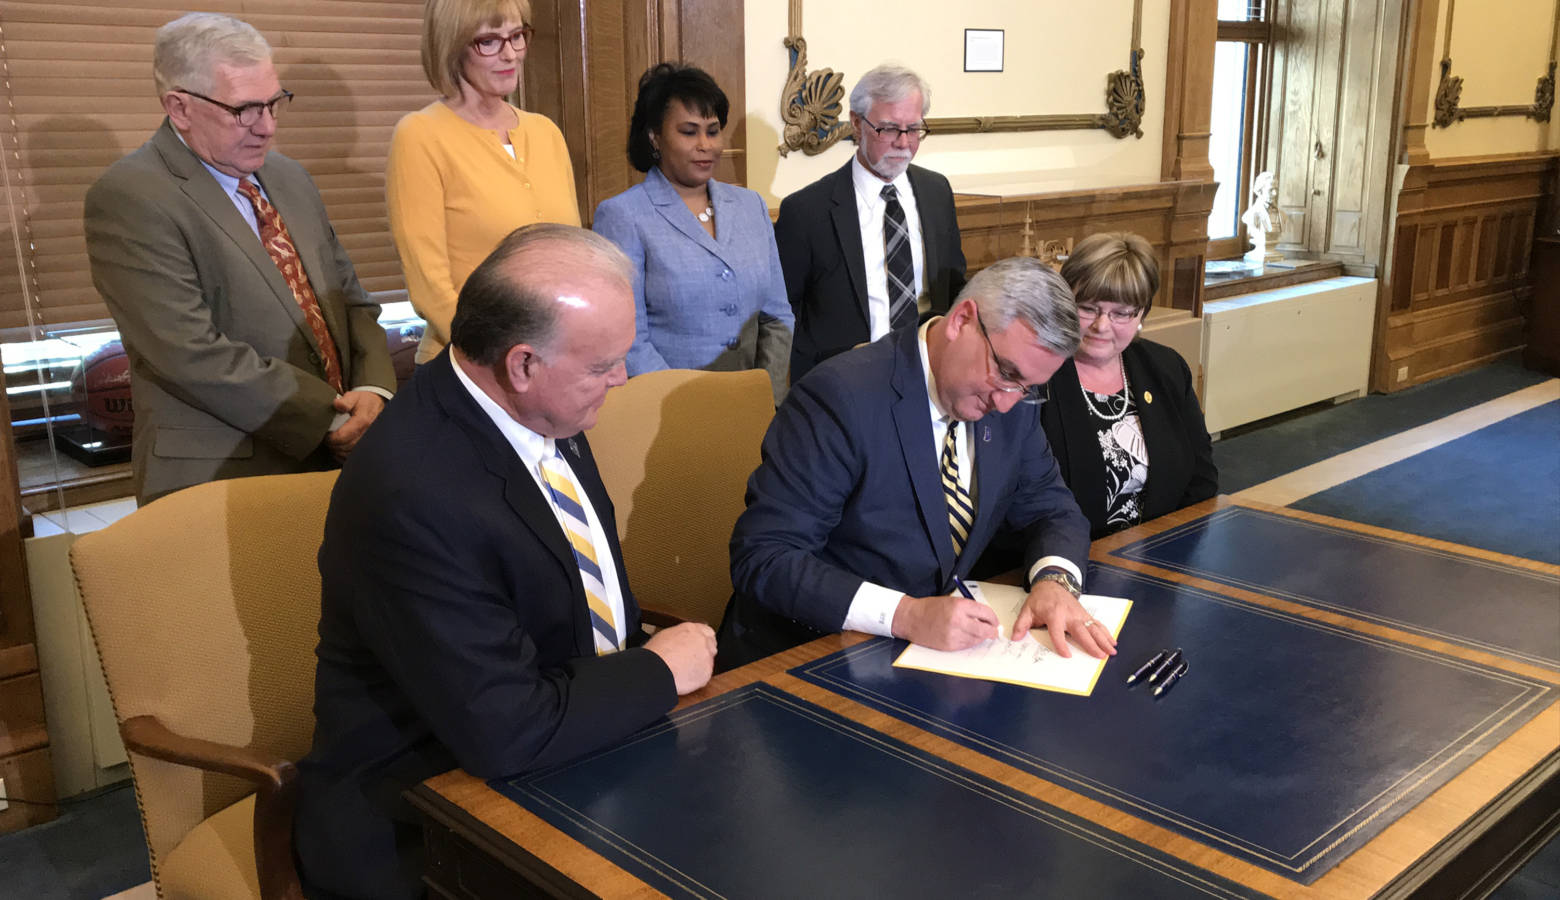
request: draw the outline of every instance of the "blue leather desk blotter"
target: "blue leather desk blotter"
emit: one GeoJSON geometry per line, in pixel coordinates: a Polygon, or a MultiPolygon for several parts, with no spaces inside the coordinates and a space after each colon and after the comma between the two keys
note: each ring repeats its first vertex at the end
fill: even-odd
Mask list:
{"type": "Polygon", "coordinates": [[[1472,556],[1409,544],[1245,507],[1231,507],[1118,549],[1112,555],[1319,608],[1326,609],[1532,664],[1560,670],[1560,578],[1472,556]]]}
{"type": "Polygon", "coordinates": [[[763,684],[753,684],[682,711],[620,746],[532,776],[489,782],[497,790],[669,897],[797,898],[802,897],[1253,897],[1255,893],[763,684]]]}
{"type": "Polygon", "coordinates": [[[1131,597],[1135,604],[1119,640],[1119,655],[1107,665],[1092,697],[1079,697],[890,667],[904,643],[879,638],[798,667],[791,673],[1005,762],[1308,885],[1555,700],[1560,690],[1550,684],[1107,566],[1095,565],[1087,582],[1092,593],[1131,597]],[[1183,647],[1191,669],[1173,690],[1156,700],[1147,688],[1123,683],[1130,670],[1162,647],[1183,647]]]}

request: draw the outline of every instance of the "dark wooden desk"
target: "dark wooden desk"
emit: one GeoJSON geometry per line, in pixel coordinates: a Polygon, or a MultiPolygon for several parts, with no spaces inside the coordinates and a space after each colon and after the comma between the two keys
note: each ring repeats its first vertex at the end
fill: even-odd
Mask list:
{"type": "MultiPolygon", "coordinates": [[[[1118,584],[1133,577],[1204,593],[1229,605],[1382,648],[1387,652],[1510,676],[1543,689],[1537,711],[1490,747],[1446,764],[1458,772],[1411,805],[1386,806],[1380,817],[1366,816],[1360,827],[1380,832],[1308,884],[1253,862],[1213,838],[1197,839],[1144,807],[1136,811],[1087,786],[944,728],[846,691],[829,689],[796,668],[849,648],[872,650],[864,635],[836,635],[721,676],[679,705],[679,712],[715,699],[687,717],[757,691],[770,702],[793,703],[889,746],[916,766],[966,773],[1003,807],[1026,806],[1064,825],[1063,842],[1081,834],[1088,850],[1113,843],[1125,869],[1149,856],[1145,878],[1164,872],[1165,887],[1201,895],[1313,898],[1449,897],[1499,880],[1560,826],[1560,707],[1550,690],[1560,679],[1547,638],[1534,645],[1487,636],[1466,640],[1445,632],[1438,620],[1382,607],[1369,597],[1351,607],[1291,585],[1265,588],[1238,572],[1221,572],[1214,556],[1172,558],[1191,541],[1219,542],[1219,525],[1248,535],[1255,526],[1300,528],[1328,540],[1366,539],[1383,554],[1423,554],[1428,563],[1489,565],[1491,572],[1535,575],[1541,588],[1560,575],[1558,568],[1308,515],[1220,498],[1094,544],[1093,561],[1111,567],[1118,584]]],[[[484,783],[458,771],[432,779],[410,795],[426,817],[432,894],[448,897],[713,895],[689,864],[677,870],[679,891],[600,851],[484,783]]],[[[764,806],[761,791],[717,808],[679,811],[736,831],[764,806]]],[[[1122,644],[1127,661],[1112,662],[1090,702],[1098,711],[1111,701],[1107,679],[1118,678],[1144,648],[1129,641],[1134,623],[1154,621],[1145,607],[1130,616],[1122,644]]],[[[985,849],[992,836],[963,830],[937,836],[954,855],[985,849]]],[[[941,871],[949,861],[913,853],[899,857],[905,870],[941,871]]],[[[862,894],[863,889],[826,880],[812,894],[862,894]]],[[[1553,609],[1530,628],[1552,628],[1560,609],[1560,594],[1553,609]]],[[[903,821],[882,821],[881,832],[892,836],[903,821]]],[[[929,880],[920,895],[946,895],[929,880]]],[[[1346,559],[1338,577],[1357,578],[1346,559]]],[[[733,861],[720,859],[729,886],[733,861]]],[[[787,860],[789,846],[774,849],[787,860]]]]}

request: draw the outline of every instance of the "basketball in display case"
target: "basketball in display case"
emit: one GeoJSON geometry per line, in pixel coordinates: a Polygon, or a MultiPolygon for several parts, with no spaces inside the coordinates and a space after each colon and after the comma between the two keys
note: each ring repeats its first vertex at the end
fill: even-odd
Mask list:
{"type": "MultiPolygon", "coordinates": [[[[82,340],[80,360],[69,370],[69,408],[75,415],[61,415],[54,420],[53,439],[58,449],[81,462],[94,467],[129,460],[134,417],[129,360],[120,340],[112,340],[94,347],[82,340]]],[[[62,343],[77,346],[77,339],[61,336],[62,343]]]]}
{"type": "Polygon", "coordinates": [[[121,342],[116,340],[103,345],[84,359],[71,380],[72,397],[81,405],[81,420],[90,427],[110,435],[127,436],[132,435],[134,418],[128,358],[121,342]]]}

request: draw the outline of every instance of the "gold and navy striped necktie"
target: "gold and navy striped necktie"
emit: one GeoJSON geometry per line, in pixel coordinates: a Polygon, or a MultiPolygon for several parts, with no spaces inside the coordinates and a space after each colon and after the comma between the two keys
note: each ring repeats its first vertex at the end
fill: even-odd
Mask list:
{"type": "Polygon", "coordinates": [[[592,537],[581,495],[567,466],[561,459],[554,455],[541,459],[541,472],[552,496],[581,574],[593,629],[595,647],[598,656],[613,652],[621,648],[621,631],[616,625],[611,607],[607,601],[607,594],[600,559],[592,537]]]}
{"type": "Polygon", "coordinates": [[[948,424],[941,455],[941,477],[948,508],[950,530],[955,557],[962,553],[963,548],[968,539],[975,512],[969,493],[961,483],[957,446],[959,422],[954,420],[948,424]]]}

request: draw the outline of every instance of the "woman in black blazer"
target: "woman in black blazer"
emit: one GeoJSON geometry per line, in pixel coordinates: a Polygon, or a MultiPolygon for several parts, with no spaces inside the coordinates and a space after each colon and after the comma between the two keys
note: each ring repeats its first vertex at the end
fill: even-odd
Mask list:
{"type": "Polygon", "coordinates": [[[1073,358],[1062,365],[1049,382],[1049,399],[1042,409],[1041,423],[1063,474],[1091,526],[1092,540],[1216,495],[1217,471],[1212,459],[1211,442],[1186,363],[1175,350],[1136,336],[1159,284],[1159,272],[1151,246],[1142,236],[1120,232],[1091,235],[1079,243],[1060,271],[1077,298],[1081,343],[1073,358]]]}

